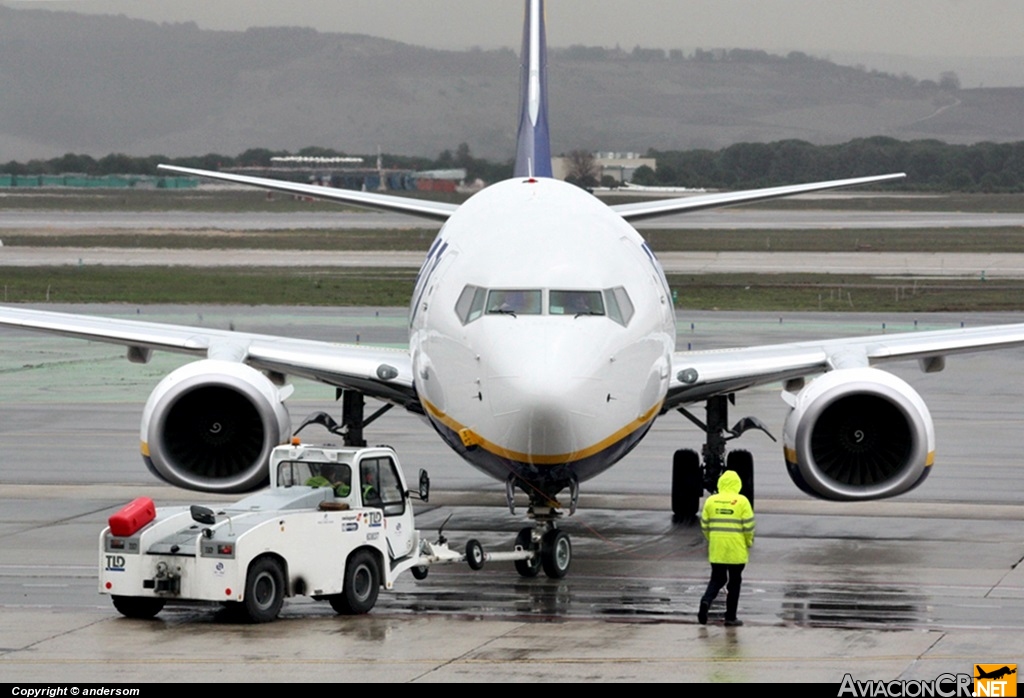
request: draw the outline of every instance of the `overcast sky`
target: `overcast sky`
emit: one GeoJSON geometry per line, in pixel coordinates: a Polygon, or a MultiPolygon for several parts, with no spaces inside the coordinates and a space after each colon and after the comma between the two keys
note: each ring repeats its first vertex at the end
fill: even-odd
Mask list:
{"type": "MultiPolygon", "coordinates": [[[[772,50],[801,50],[824,57],[831,53],[872,52],[918,56],[1023,56],[1024,0],[713,0],[547,0],[550,44],[560,46],[575,44],[632,47],[692,48],[739,47],[772,50]]],[[[451,48],[518,46],[523,2],[515,0],[226,0],[0,0],[13,7],[40,7],[115,14],[168,22],[194,21],[204,29],[241,29],[256,25],[308,25],[322,31],[363,33],[426,46],[451,48]]]]}

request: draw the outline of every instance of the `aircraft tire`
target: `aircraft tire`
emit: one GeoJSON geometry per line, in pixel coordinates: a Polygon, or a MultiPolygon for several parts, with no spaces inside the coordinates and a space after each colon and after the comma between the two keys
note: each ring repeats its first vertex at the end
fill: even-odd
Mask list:
{"type": "MultiPolygon", "coordinates": [[[[536,577],[539,574],[541,567],[540,555],[536,555],[530,560],[517,560],[514,562],[516,571],[521,577],[528,578],[536,577]]],[[[527,527],[520,530],[516,537],[515,546],[520,547],[525,550],[533,550],[537,553],[532,541],[532,528],[527,527]]]]}
{"type": "Polygon", "coordinates": [[[416,580],[421,581],[426,579],[428,575],[429,571],[429,566],[416,566],[411,568],[412,575],[416,580]]]}
{"type": "Polygon", "coordinates": [[[677,520],[692,521],[698,516],[698,509],[701,496],[703,492],[703,483],[699,455],[693,449],[680,449],[675,452],[673,460],[672,481],[672,495],[671,499],[673,515],[677,520]]]}
{"type": "Polygon", "coordinates": [[[571,564],[572,552],[571,540],[568,534],[558,529],[550,529],[543,537],[541,547],[541,562],[546,576],[552,579],[560,579],[565,577],[571,564]]]}
{"type": "Polygon", "coordinates": [[[741,483],[741,488],[740,493],[744,495],[749,501],[752,507],[754,503],[754,469],[753,456],[749,451],[743,450],[737,450],[728,452],[726,463],[727,469],[732,470],[740,477],[741,483]]]}

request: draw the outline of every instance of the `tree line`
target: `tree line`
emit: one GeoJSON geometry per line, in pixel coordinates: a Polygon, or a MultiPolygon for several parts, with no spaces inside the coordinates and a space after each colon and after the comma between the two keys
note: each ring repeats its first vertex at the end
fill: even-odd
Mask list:
{"type": "MultiPolygon", "coordinates": [[[[751,188],[906,171],[907,179],[886,187],[903,190],[983,192],[1024,192],[1024,141],[1009,143],[981,143],[970,145],[952,145],[933,140],[902,141],[887,137],[871,137],[836,145],[814,145],[804,141],[788,140],[769,143],[739,143],[718,150],[648,151],[647,156],[657,160],[657,168],[640,167],[632,178],[636,184],[710,188],[751,188]]],[[[329,148],[309,147],[296,152],[255,148],[234,156],[212,153],[200,156],[172,158],[157,155],[140,157],[117,154],[96,158],[87,155],[69,154],[47,160],[13,161],[0,165],[0,173],[19,175],[69,174],[102,175],[160,175],[155,166],[161,163],[204,169],[270,166],[272,157],[292,155],[334,157],[347,155],[329,148]]],[[[466,168],[468,180],[499,181],[512,176],[512,161],[496,162],[474,157],[465,142],[453,150],[445,150],[435,158],[384,154],[383,161],[385,168],[416,170],[466,168]]],[[[365,155],[365,167],[374,167],[377,155],[365,155]]],[[[575,174],[589,173],[594,159],[585,158],[587,166],[575,174]]],[[[592,186],[598,182],[580,179],[581,186],[592,186]]]]}
{"type": "Polygon", "coordinates": [[[658,159],[656,171],[648,167],[639,168],[633,178],[636,184],[715,188],[748,188],[899,172],[906,172],[907,179],[886,186],[903,190],[985,192],[1024,192],[1024,141],[1009,143],[984,142],[971,145],[953,145],[934,140],[902,141],[887,137],[870,137],[835,145],[815,145],[799,140],[788,140],[769,143],[738,143],[719,150],[649,151],[646,156],[658,159]]]}
{"type": "MultiPolygon", "coordinates": [[[[235,156],[216,153],[174,158],[161,155],[135,156],[112,154],[97,158],[88,155],[71,153],[49,159],[35,159],[23,162],[13,160],[0,165],[0,173],[14,175],[45,175],[78,174],[93,176],[120,175],[144,175],[157,176],[164,174],[156,168],[160,163],[200,169],[217,170],[226,168],[269,167],[273,157],[297,155],[307,157],[346,157],[352,154],[321,147],[307,147],[295,152],[258,148],[249,149],[235,156]]],[[[474,157],[467,143],[462,143],[454,150],[444,150],[435,158],[382,154],[384,168],[419,170],[462,168],[467,169],[467,179],[491,182],[511,177],[512,162],[498,163],[474,157]]],[[[371,168],[376,165],[377,155],[362,155],[364,167],[371,168]]]]}

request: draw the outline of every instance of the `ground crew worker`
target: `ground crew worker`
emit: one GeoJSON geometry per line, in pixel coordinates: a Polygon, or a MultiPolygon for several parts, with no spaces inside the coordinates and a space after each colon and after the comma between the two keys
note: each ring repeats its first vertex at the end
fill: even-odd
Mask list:
{"type": "Polygon", "coordinates": [[[735,471],[726,470],[718,480],[718,493],[707,497],[702,511],[701,524],[702,531],[708,542],[708,555],[712,570],[710,581],[700,603],[698,618],[700,624],[706,624],[710,606],[723,586],[727,587],[726,611],[724,625],[729,626],[739,626],[743,624],[737,617],[738,602],[742,580],[742,573],[749,556],[748,552],[754,541],[755,522],[752,508],[747,498],[739,493],[742,485],[740,478],[735,471]]]}

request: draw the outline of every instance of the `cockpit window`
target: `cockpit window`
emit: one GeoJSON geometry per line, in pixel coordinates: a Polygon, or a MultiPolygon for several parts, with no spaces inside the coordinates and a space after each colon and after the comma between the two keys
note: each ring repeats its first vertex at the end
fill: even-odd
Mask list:
{"type": "Polygon", "coordinates": [[[539,315],[542,311],[542,294],[540,289],[525,290],[521,289],[506,290],[500,289],[489,290],[486,307],[486,314],[539,315]]]}
{"type": "Polygon", "coordinates": [[[477,319],[483,314],[484,304],[486,297],[486,289],[468,284],[461,293],[456,305],[456,313],[463,325],[467,324],[477,319]]]}
{"type": "Polygon", "coordinates": [[[455,306],[456,314],[462,324],[466,325],[478,319],[483,315],[537,315],[546,314],[554,316],[606,316],[622,326],[627,326],[634,314],[634,307],[624,287],[596,290],[487,289],[472,285],[466,285],[460,295],[455,306]]]}
{"type": "Polygon", "coordinates": [[[604,296],[608,310],[608,314],[611,319],[624,326],[628,325],[634,313],[634,308],[626,290],[622,286],[604,290],[604,296]]]}
{"type": "Polygon", "coordinates": [[[605,314],[602,293],[598,291],[568,290],[550,290],[549,295],[549,314],[554,315],[571,315],[575,316],[588,315],[602,316],[605,314]]]}

